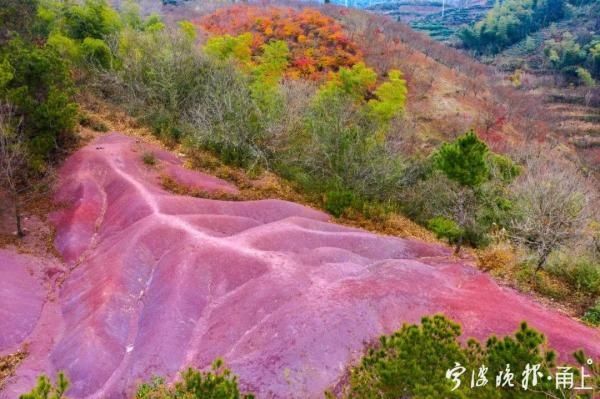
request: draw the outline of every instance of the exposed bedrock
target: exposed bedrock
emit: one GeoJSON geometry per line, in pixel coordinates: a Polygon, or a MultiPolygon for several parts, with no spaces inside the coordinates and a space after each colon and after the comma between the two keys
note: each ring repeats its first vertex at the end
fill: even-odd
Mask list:
{"type": "Polygon", "coordinates": [[[176,157],[117,133],[99,138],[77,152],[62,167],[56,200],[67,205],[52,218],[57,228],[56,246],[65,259],[64,282],[54,285],[45,271],[53,268],[25,255],[0,252],[0,352],[7,353],[28,341],[30,353],[0,396],[13,399],[32,386],[38,373],[65,370],[72,382],[70,398],[123,398],[131,395],[138,382],[159,373],[173,379],[185,366],[206,367],[217,357],[223,357],[240,378],[243,387],[258,393],[258,397],[315,398],[339,379],[347,365],[359,357],[365,343],[400,327],[403,322],[417,322],[422,316],[441,312],[462,323],[466,337],[485,338],[491,334],[511,334],[523,319],[544,332],[564,358],[579,347],[600,356],[600,333],[510,290],[503,288],[465,262],[451,257],[451,251],[442,246],[382,236],[330,223],[326,214],[300,205],[278,200],[227,202],[174,195],[162,189],[158,177],[164,173],[203,190],[235,192],[235,187],[213,177],[184,170],[176,157]],[[157,155],[157,166],[146,166],[141,160],[143,152],[150,149],[157,155]]]}

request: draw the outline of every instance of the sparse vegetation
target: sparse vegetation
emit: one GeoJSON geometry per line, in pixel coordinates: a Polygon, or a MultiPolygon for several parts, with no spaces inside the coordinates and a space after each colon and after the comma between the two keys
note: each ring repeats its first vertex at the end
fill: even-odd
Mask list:
{"type": "Polygon", "coordinates": [[[20,121],[16,120],[11,105],[0,103],[0,183],[8,192],[13,205],[17,236],[23,237],[24,233],[22,225],[22,212],[21,214],[22,201],[21,196],[28,188],[27,154],[26,141],[21,129],[21,125],[20,121]]]}
{"type": "Polygon", "coordinates": [[[510,229],[512,237],[515,241],[532,250],[536,255],[536,270],[540,270],[545,264],[550,254],[561,247],[582,237],[589,221],[590,200],[589,193],[584,181],[578,180],[577,174],[570,170],[568,165],[547,158],[543,154],[538,157],[534,155],[527,158],[528,164],[522,177],[515,182],[512,191],[514,206],[513,217],[510,223],[510,229]]]}
{"type": "Polygon", "coordinates": [[[64,373],[60,372],[57,375],[55,384],[47,376],[43,375],[38,378],[37,385],[33,388],[31,392],[21,395],[19,399],[67,399],[65,394],[69,387],[69,382],[64,373]]]}
{"type": "MultiPolygon", "coordinates": [[[[149,382],[140,384],[136,390],[135,399],[253,399],[254,395],[240,392],[237,378],[224,364],[222,360],[218,359],[213,362],[210,371],[201,371],[191,368],[181,373],[181,381],[168,385],[162,377],[155,377],[149,382]]],[[[55,385],[45,374],[40,376],[36,385],[30,393],[21,395],[19,399],[69,399],[65,396],[70,384],[64,373],[58,372],[55,385]]]]}
{"type": "Polygon", "coordinates": [[[27,357],[27,352],[25,347],[24,349],[0,357],[0,390],[4,389],[4,386],[8,379],[14,375],[15,371],[21,362],[27,357]]]}
{"type": "Polygon", "coordinates": [[[83,114],[80,117],[79,122],[81,126],[88,127],[93,130],[99,132],[106,132],[110,130],[106,123],[97,118],[83,114]]]}
{"type": "MultiPolygon", "coordinates": [[[[453,398],[539,398],[558,397],[578,399],[591,398],[592,393],[567,386],[558,388],[553,381],[543,377],[558,371],[556,354],[547,344],[545,336],[523,322],[513,335],[502,337],[490,336],[484,344],[475,339],[470,339],[465,343],[460,340],[462,332],[461,326],[442,315],[422,317],[420,324],[404,324],[402,328],[390,335],[381,336],[379,341],[368,346],[360,362],[349,370],[349,374],[335,390],[325,392],[326,398],[397,398],[401,397],[422,398],[438,397],[453,398]],[[501,390],[494,378],[512,372],[512,377],[505,375],[511,385],[501,390]]],[[[169,385],[163,377],[155,377],[149,382],[141,383],[136,390],[135,399],[253,399],[253,394],[240,392],[238,379],[225,365],[221,359],[216,359],[208,372],[189,368],[181,374],[181,380],[169,385]]],[[[64,395],[70,383],[63,373],[59,373],[55,386],[44,374],[39,378],[36,387],[28,394],[21,395],[20,399],[67,399],[64,395]]],[[[577,351],[573,355],[579,366],[585,366],[588,386],[597,386],[600,381],[600,369],[597,364],[590,364],[584,351],[577,351]]],[[[500,383],[507,383],[505,378],[500,383]]]]}
{"type": "Polygon", "coordinates": [[[148,166],[152,166],[156,165],[157,161],[155,154],[152,152],[144,152],[144,154],[142,156],[142,160],[144,164],[148,166]]]}
{"type": "Polygon", "coordinates": [[[584,315],[583,320],[584,320],[589,323],[596,326],[600,326],[600,299],[594,306],[589,308],[584,315]]]}
{"type": "Polygon", "coordinates": [[[218,359],[212,364],[211,370],[206,372],[200,371],[190,368],[181,374],[181,381],[169,386],[161,377],[154,378],[150,383],[144,383],[137,388],[136,399],[175,399],[179,398],[194,399],[253,399],[254,395],[246,393],[241,393],[238,387],[237,377],[225,366],[222,360],[218,359]]]}

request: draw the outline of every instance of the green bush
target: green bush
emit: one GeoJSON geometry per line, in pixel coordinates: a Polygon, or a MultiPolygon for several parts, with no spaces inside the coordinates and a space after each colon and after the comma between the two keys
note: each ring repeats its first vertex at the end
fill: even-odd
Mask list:
{"type": "Polygon", "coordinates": [[[575,70],[576,74],[583,85],[590,87],[592,87],[596,85],[596,83],[591,74],[588,70],[582,67],[577,67],[575,70]]]}
{"type": "Polygon", "coordinates": [[[473,131],[469,131],[452,142],[446,143],[441,146],[433,156],[434,162],[434,166],[441,171],[450,179],[455,181],[464,186],[471,187],[476,187],[480,185],[489,178],[489,168],[487,160],[488,150],[487,145],[477,137],[473,131]]]}
{"type": "Polygon", "coordinates": [[[600,264],[590,256],[583,255],[575,256],[571,253],[561,253],[553,254],[549,261],[548,268],[548,272],[564,281],[568,283],[571,288],[575,291],[583,294],[588,297],[593,298],[600,297],[600,264]]]}
{"type": "Polygon", "coordinates": [[[595,305],[588,309],[584,315],[583,320],[590,323],[591,324],[596,326],[600,326],[600,300],[598,300],[595,305]]]}
{"type": "Polygon", "coordinates": [[[346,210],[356,203],[356,196],[353,192],[349,191],[339,190],[341,191],[333,190],[328,192],[325,197],[325,209],[333,215],[339,217],[343,215],[346,210]]]}
{"type": "Polygon", "coordinates": [[[155,154],[152,152],[145,152],[142,156],[142,160],[145,165],[152,166],[156,165],[157,161],[155,154]]]}
{"type": "Polygon", "coordinates": [[[69,382],[64,373],[60,372],[57,374],[56,385],[53,384],[47,376],[43,375],[39,377],[36,387],[29,393],[20,395],[20,399],[68,399],[64,396],[69,386],[69,382]]]}
{"type": "Polygon", "coordinates": [[[97,39],[88,37],[83,40],[81,47],[81,52],[83,57],[86,62],[92,65],[96,65],[106,69],[110,67],[112,60],[112,55],[111,51],[106,42],[101,39],[97,39]]]}
{"type": "Polygon", "coordinates": [[[194,120],[196,113],[207,93],[208,79],[213,74],[224,74],[199,53],[190,37],[180,30],[168,30],[160,31],[152,29],[135,30],[130,27],[120,32],[118,50],[113,55],[113,69],[98,76],[98,85],[103,87],[106,95],[113,101],[118,101],[132,114],[152,127],[156,135],[173,143],[183,139],[186,131],[195,129],[194,120]]]}
{"type": "Polygon", "coordinates": [[[570,273],[570,280],[575,288],[590,295],[600,296],[600,264],[583,261],[577,263],[570,273]]]}
{"type": "Polygon", "coordinates": [[[284,104],[285,100],[280,83],[289,62],[289,50],[286,42],[275,40],[262,45],[262,54],[251,63],[251,52],[252,36],[249,32],[238,36],[223,35],[210,38],[203,49],[216,64],[224,68],[239,67],[245,73],[238,73],[234,80],[228,79],[209,79],[209,83],[218,85],[207,90],[217,89],[216,95],[208,94],[207,99],[215,114],[214,108],[225,108],[225,113],[217,112],[217,119],[206,110],[204,106],[200,106],[197,113],[196,125],[201,127],[202,141],[217,139],[219,143],[210,143],[210,147],[217,148],[220,155],[226,162],[248,167],[258,164],[265,166],[271,161],[277,149],[272,141],[280,122],[285,116],[284,104]],[[231,96],[237,96],[236,91],[249,98],[230,101],[231,96]],[[246,109],[247,115],[241,114],[233,107],[240,106],[246,109]],[[217,136],[211,139],[211,129],[217,131],[217,136]],[[227,128],[232,132],[227,135],[227,128]]]}
{"type": "Polygon", "coordinates": [[[152,382],[139,385],[136,395],[136,399],[251,399],[255,397],[251,394],[245,393],[240,393],[236,376],[232,374],[230,370],[224,366],[222,360],[218,359],[212,365],[211,371],[205,372],[200,371],[190,368],[181,374],[182,380],[176,383],[172,386],[167,385],[162,378],[155,378],[152,382]]]}
{"type": "Polygon", "coordinates": [[[452,220],[439,216],[432,219],[428,221],[428,228],[436,234],[440,238],[444,238],[448,240],[450,244],[455,244],[459,242],[465,235],[465,231],[461,228],[452,220]]]}
{"type": "MultiPolygon", "coordinates": [[[[179,142],[182,137],[182,132],[180,127],[181,121],[179,117],[173,114],[168,110],[160,106],[154,106],[152,114],[142,114],[141,120],[151,127],[154,134],[170,144],[179,142]]],[[[153,107],[150,104],[149,107],[153,107]]],[[[136,109],[133,106],[132,109],[136,109]]]]}
{"type": "Polygon", "coordinates": [[[553,390],[553,383],[546,380],[539,381],[535,390],[526,390],[518,386],[521,380],[521,375],[515,372],[525,370],[527,364],[540,364],[540,372],[547,376],[554,365],[555,353],[547,349],[544,336],[523,323],[515,334],[501,339],[492,336],[484,346],[475,340],[470,340],[465,347],[460,342],[461,329],[459,325],[440,315],[422,318],[420,325],[405,325],[398,331],[391,335],[381,337],[379,343],[371,348],[358,365],[351,369],[349,381],[342,395],[347,398],[461,398],[485,399],[490,398],[547,398],[545,393],[553,390]],[[496,388],[494,378],[501,371],[505,370],[508,363],[515,374],[516,387],[511,389],[496,388]],[[478,378],[477,370],[482,366],[487,367],[488,385],[470,388],[471,370],[475,371],[474,378],[478,378]],[[465,368],[461,386],[454,391],[455,384],[448,376],[447,371],[461,365],[465,368]]]}
{"type": "Polygon", "coordinates": [[[81,3],[67,3],[64,7],[64,19],[66,27],[70,37],[82,41],[87,38],[103,39],[112,34],[118,32],[121,26],[121,21],[119,15],[110,5],[106,0],[86,0],[81,3]]]}
{"type": "Polygon", "coordinates": [[[437,234],[439,238],[444,238],[454,245],[458,254],[463,243],[476,247],[485,246],[489,241],[488,232],[496,226],[503,226],[508,222],[512,205],[508,195],[509,184],[520,174],[520,168],[509,158],[489,151],[487,145],[471,130],[451,142],[445,143],[424,162],[414,168],[409,168],[409,173],[404,180],[407,184],[403,187],[401,199],[402,207],[409,216],[426,226],[437,234]]]}
{"type": "MultiPolygon", "coordinates": [[[[140,384],[137,389],[135,399],[253,399],[254,395],[247,393],[240,393],[238,385],[237,376],[233,375],[229,369],[224,366],[222,360],[218,359],[213,362],[211,370],[206,372],[200,371],[190,368],[181,374],[181,381],[169,386],[162,377],[156,377],[150,382],[140,384]]],[[[20,399],[67,399],[65,394],[69,387],[69,382],[64,373],[58,372],[55,386],[47,376],[43,375],[38,378],[37,384],[30,393],[20,395],[20,399]]]]}
{"type": "Polygon", "coordinates": [[[397,332],[389,336],[382,336],[378,344],[369,350],[358,365],[351,370],[350,379],[346,397],[359,399],[366,398],[387,398],[392,399],[408,397],[417,398],[433,395],[449,398],[462,397],[451,393],[452,385],[445,377],[446,370],[453,367],[456,362],[466,365],[468,361],[466,354],[458,341],[461,331],[460,326],[439,315],[432,318],[423,318],[420,325],[405,325],[397,332]]]}

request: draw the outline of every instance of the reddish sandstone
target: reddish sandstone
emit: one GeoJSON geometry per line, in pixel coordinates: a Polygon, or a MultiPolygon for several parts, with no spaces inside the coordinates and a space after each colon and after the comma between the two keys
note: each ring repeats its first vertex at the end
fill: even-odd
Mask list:
{"type": "Polygon", "coordinates": [[[462,323],[465,335],[484,339],[491,334],[511,334],[523,319],[544,332],[563,358],[582,346],[591,354],[600,355],[600,333],[497,284],[467,263],[451,258],[451,251],[441,246],[383,236],[330,223],[327,215],[303,206],[279,200],[228,202],[173,195],[160,187],[159,176],[165,170],[206,191],[232,187],[216,178],[183,170],[178,160],[154,148],[159,161],[155,168],[143,165],[137,141],[116,133],[100,138],[71,156],[62,169],[57,199],[68,206],[53,217],[58,231],[56,245],[70,268],[57,300],[43,306],[41,277],[26,275],[28,259],[0,252],[0,319],[3,329],[15,332],[0,338],[0,351],[9,353],[25,341],[32,342],[29,355],[1,395],[11,399],[32,386],[37,373],[65,370],[72,382],[70,398],[125,398],[139,381],[159,373],[173,379],[184,366],[206,367],[216,357],[223,357],[239,376],[242,386],[257,393],[259,397],[315,398],[339,379],[347,365],[358,358],[366,342],[400,327],[403,322],[417,322],[422,316],[441,312],[462,323]]]}

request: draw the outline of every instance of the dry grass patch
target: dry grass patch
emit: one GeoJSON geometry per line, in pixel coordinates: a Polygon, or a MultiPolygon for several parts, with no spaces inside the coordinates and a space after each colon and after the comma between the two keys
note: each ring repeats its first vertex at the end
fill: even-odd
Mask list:
{"type": "Polygon", "coordinates": [[[28,354],[25,348],[24,349],[0,358],[0,392],[3,388],[8,379],[13,376],[17,368],[21,362],[25,359],[28,354]]]}
{"type": "Polygon", "coordinates": [[[486,248],[475,251],[478,267],[482,270],[486,271],[505,270],[514,268],[517,262],[515,251],[509,244],[494,244],[486,248]]]}

